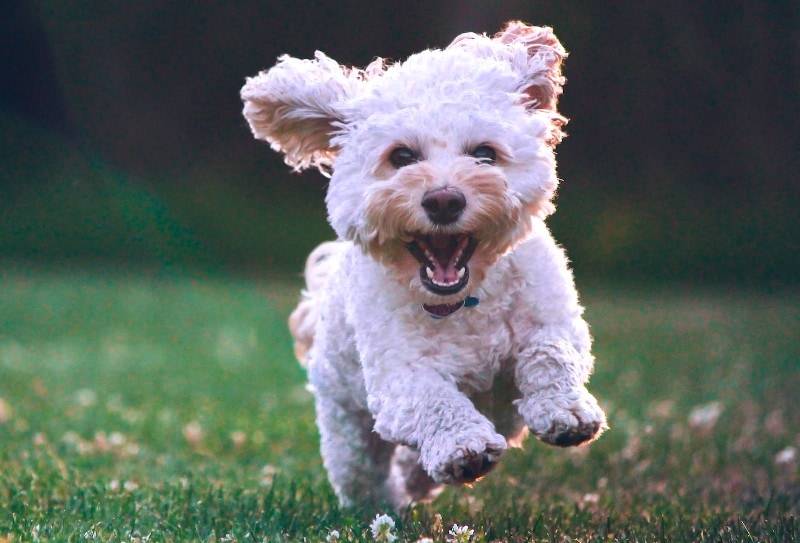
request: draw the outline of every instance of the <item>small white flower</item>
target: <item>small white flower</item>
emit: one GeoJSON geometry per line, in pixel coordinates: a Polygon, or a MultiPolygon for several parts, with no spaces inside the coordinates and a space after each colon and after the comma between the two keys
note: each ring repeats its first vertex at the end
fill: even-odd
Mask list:
{"type": "Polygon", "coordinates": [[[198,421],[193,421],[184,426],[183,430],[183,434],[185,438],[191,445],[195,446],[199,446],[204,436],[203,429],[198,421]]]}
{"type": "Polygon", "coordinates": [[[450,537],[447,538],[447,541],[451,543],[470,543],[474,530],[470,529],[468,525],[460,526],[455,523],[449,532],[450,537]]]}
{"type": "Polygon", "coordinates": [[[709,431],[713,429],[723,411],[723,406],[721,402],[711,402],[700,406],[693,409],[689,417],[689,426],[694,429],[698,430],[709,431]]]}
{"type": "Polygon", "coordinates": [[[86,388],[78,390],[75,394],[75,400],[81,407],[88,408],[94,407],[97,403],[98,399],[97,394],[93,390],[86,388]]]}
{"type": "Polygon", "coordinates": [[[582,502],[586,504],[596,504],[598,503],[600,499],[600,495],[597,493],[586,493],[582,498],[582,502]]]}
{"type": "Polygon", "coordinates": [[[395,523],[393,519],[387,515],[383,514],[384,515],[377,515],[370,525],[370,527],[374,540],[380,543],[393,543],[398,537],[391,533],[395,526],[395,523]]]}
{"type": "Polygon", "coordinates": [[[260,472],[261,480],[261,484],[266,486],[271,485],[273,481],[275,476],[278,472],[277,468],[271,465],[267,464],[262,468],[260,472]]]}
{"type": "Polygon", "coordinates": [[[340,533],[336,530],[334,529],[329,532],[325,539],[326,543],[333,543],[338,542],[340,537],[340,533]]]}
{"type": "Polygon", "coordinates": [[[247,434],[242,431],[233,431],[229,433],[229,437],[232,442],[234,448],[238,450],[242,448],[245,444],[247,440],[247,434]]]}
{"type": "Polygon", "coordinates": [[[790,466],[795,463],[798,459],[798,451],[795,447],[789,446],[777,453],[774,458],[775,463],[782,466],[790,466]]]}

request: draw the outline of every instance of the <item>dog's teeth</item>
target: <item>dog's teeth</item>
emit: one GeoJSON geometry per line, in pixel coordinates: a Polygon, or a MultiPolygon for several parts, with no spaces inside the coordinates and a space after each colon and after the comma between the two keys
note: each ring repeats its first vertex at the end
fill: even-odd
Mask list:
{"type": "Polygon", "coordinates": [[[460,281],[464,277],[466,272],[466,268],[462,268],[458,270],[457,275],[457,276],[460,281]]]}
{"type": "Polygon", "coordinates": [[[432,280],[434,276],[434,272],[430,267],[426,267],[426,273],[428,278],[432,280]]]}

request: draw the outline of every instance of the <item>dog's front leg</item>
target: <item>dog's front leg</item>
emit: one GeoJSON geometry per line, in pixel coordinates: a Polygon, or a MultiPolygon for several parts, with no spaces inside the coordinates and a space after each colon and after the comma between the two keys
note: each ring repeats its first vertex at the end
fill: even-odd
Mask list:
{"type": "Polygon", "coordinates": [[[605,415],[597,401],[585,388],[593,365],[593,359],[589,351],[588,331],[582,333],[585,326],[581,320],[576,328],[575,323],[565,326],[546,326],[532,337],[528,347],[521,350],[518,356],[515,379],[522,394],[522,399],[516,401],[517,408],[534,435],[546,443],[563,447],[577,445],[593,440],[607,427],[605,415]]]}
{"type": "Polygon", "coordinates": [[[505,438],[497,433],[492,423],[477,411],[471,401],[459,391],[454,383],[421,361],[393,360],[384,359],[370,363],[365,370],[369,407],[375,418],[375,429],[383,439],[407,445],[419,450],[421,467],[438,483],[461,484],[472,482],[485,474],[494,467],[507,446],[505,438]]]}

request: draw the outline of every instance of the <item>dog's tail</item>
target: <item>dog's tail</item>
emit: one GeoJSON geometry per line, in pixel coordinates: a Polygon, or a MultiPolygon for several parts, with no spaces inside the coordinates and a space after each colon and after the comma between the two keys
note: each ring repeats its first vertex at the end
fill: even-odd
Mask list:
{"type": "Polygon", "coordinates": [[[289,317],[289,327],[295,341],[294,346],[295,355],[303,367],[308,367],[308,353],[313,343],[313,338],[319,311],[319,297],[326,287],[331,270],[334,264],[335,258],[348,244],[341,242],[324,242],[312,251],[307,260],[304,272],[306,288],[302,293],[301,301],[289,317]]]}

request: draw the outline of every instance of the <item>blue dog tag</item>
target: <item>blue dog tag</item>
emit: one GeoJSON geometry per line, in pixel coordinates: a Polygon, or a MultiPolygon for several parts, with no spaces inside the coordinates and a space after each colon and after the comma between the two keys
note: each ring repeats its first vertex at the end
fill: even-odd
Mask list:
{"type": "Polygon", "coordinates": [[[477,297],[469,296],[464,300],[464,307],[470,308],[479,305],[479,300],[477,297]]]}

